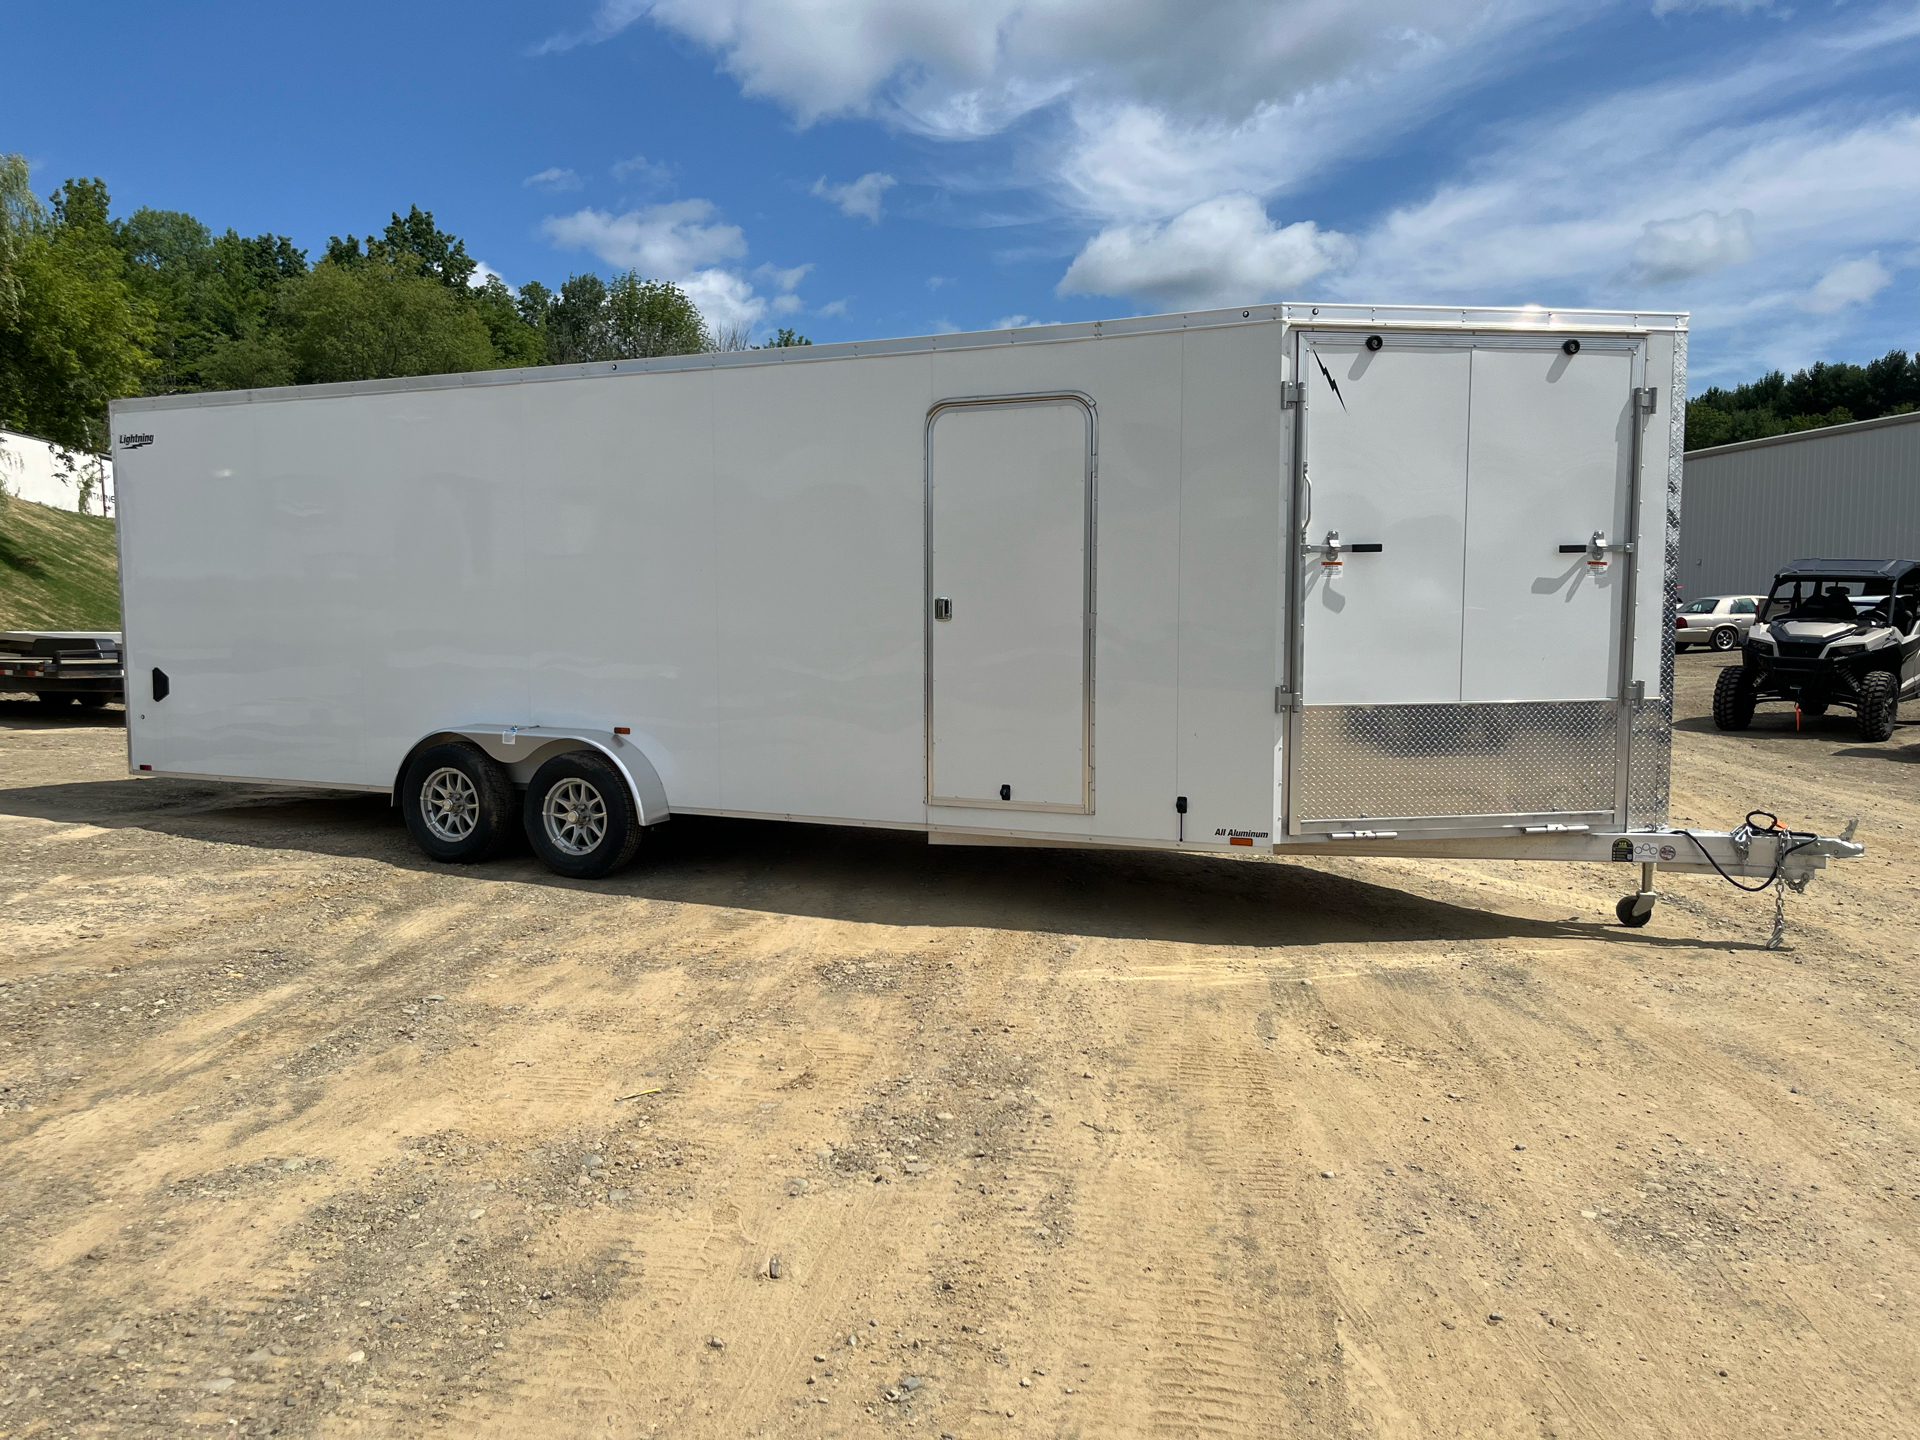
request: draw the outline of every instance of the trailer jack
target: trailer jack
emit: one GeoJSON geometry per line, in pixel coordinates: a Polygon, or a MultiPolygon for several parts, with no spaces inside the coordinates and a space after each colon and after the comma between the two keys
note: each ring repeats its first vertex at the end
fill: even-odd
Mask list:
{"type": "Polygon", "coordinates": [[[1641,877],[1640,888],[1636,893],[1622,898],[1616,906],[1616,914],[1621,924],[1631,928],[1641,928],[1648,924],[1651,919],[1656,899],[1654,881],[1656,862],[1642,862],[1641,867],[1641,877]]]}

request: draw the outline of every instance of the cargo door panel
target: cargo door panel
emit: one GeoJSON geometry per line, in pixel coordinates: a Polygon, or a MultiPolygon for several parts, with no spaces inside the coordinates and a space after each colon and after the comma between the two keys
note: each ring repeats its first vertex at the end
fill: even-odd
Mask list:
{"type": "Polygon", "coordinates": [[[1307,334],[1297,342],[1305,405],[1296,654],[1302,706],[1289,717],[1285,758],[1287,829],[1294,834],[1595,825],[1616,819],[1622,758],[1619,727],[1629,515],[1637,339],[1586,337],[1569,353],[1560,336],[1387,335],[1371,350],[1363,333],[1307,334]]]}

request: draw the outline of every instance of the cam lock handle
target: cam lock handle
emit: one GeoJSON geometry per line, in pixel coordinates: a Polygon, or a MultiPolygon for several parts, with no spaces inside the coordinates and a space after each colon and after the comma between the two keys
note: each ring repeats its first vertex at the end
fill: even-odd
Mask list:
{"type": "Polygon", "coordinates": [[[1562,554],[1586,554],[1589,569],[1597,570],[1606,568],[1610,562],[1608,556],[1612,553],[1631,554],[1635,548],[1631,542],[1608,543],[1604,530],[1595,530],[1586,544],[1561,544],[1557,551],[1562,554]]]}
{"type": "Polygon", "coordinates": [[[1325,543],[1321,545],[1307,544],[1302,547],[1307,552],[1320,554],[1322,569],[1337,570],[1344,566],[1343,553],[1381,553],[1385,547],[1380,543],[1354,543],[1342,545],[1338,530],[1329,530],[1327,534],[1325,543]]]}

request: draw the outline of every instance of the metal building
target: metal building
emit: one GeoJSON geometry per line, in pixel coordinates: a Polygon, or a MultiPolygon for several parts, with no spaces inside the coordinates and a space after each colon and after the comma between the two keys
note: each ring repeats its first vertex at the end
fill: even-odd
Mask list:
{"type": "Polygon", "coordinates": [[[1802,556],[1920,557],[1920,411],[1694,451],[1685,456],[1679,581],[1684,598],[1764,592],[1779,566],[1802,556]]]}

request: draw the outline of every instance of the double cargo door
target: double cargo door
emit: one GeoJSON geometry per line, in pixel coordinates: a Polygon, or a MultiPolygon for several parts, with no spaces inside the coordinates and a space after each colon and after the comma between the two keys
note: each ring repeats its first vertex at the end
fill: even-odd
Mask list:
{"type": "Polygon", "coordinates": [[[1291,833],[1443,829],[1464,819],[1504,826],[1611,822],[1623,803],[1621,723],[1634,557],[1628,550],[1644,353],[1633,337],[1380,335],[1303,332],[1294,356],[1305,399],[1296,514],[1301,515],[1291,687],[1302,697],[1288,732],[1287,822],[1291,833]]]}

